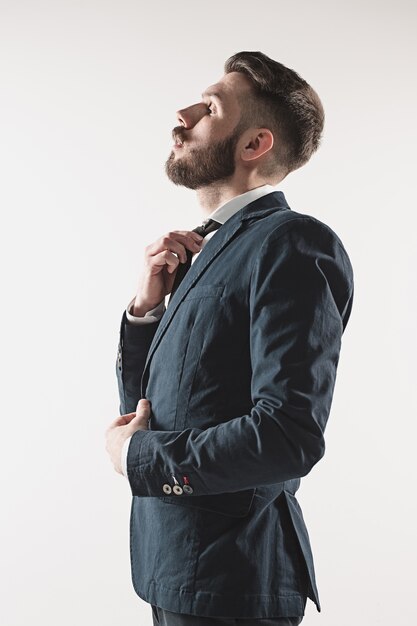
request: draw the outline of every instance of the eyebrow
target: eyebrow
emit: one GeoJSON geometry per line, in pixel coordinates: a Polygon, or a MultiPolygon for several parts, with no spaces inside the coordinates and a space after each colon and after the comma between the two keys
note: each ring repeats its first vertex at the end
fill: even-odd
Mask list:
{"type": "Polygon", "coordinates": [[[217,92],[203,92],[201,95],[201,96],[204,100],[205,97],[213,97],[217,98],[220,102],[224,102],[223,101],[222,95],[217,92]]]}

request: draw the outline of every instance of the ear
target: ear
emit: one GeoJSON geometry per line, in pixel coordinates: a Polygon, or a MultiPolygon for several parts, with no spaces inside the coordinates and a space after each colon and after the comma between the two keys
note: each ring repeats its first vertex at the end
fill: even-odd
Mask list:
{"type": "Polygon", "coordinates": [[[243,146],[240,150],[239,156],[244,161],[250,161],[258,158],[273,148],[274,138],[272,132],[266,128],[262,128],[260,129],[252,129],[249,135],[244,139],[243,146]]]}

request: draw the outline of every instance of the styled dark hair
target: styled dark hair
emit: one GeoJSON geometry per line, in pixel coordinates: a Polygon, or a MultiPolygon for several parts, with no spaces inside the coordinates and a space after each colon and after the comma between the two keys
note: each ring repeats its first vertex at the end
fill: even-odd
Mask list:
{"type": "Polygon", "coordinates": [[[281,174],[286,175],[306,164],[319,146],[325,118],[323,106],[317,93],[298,73],[258,51],[253,52],[243,51],[235,54],[227,59],[224,66],[225,73],[240,72],[248,76],[253,88],[252,97],[241,99],[240,103],[242,114],[241,118],[242,128],[257,127],[269,128],[274,137],[274,144],[271,151],[273,157],[265,167],[263,173],[267,175],[281,174]]]}

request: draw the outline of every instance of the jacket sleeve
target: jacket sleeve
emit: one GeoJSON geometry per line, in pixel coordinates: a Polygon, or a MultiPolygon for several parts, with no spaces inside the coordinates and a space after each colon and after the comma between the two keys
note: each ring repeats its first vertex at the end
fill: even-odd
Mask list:
{"type": "Polygon", "coordinates": [[[230,419],[207,429],[188,428],[182,431],[138,431],[132,436],[127,457],[127,473],[133,496],[162,496],[162,486],[170,476],[188,477],[194,492],[187,497],[233,492],[294,479],[306,475],[325,452],[324,432],[331,405],[343,332],[350,315],[353,297],[353,273],[349,258],[342,244],[333,231],[314,217],[292,220],[285,233],[278,229],[270,233],[261,246],[251,273],[248,302],[250,318],[251,394],[253,405],[250,413],[230,419]]]}
{"type": "Polygon", "coordinates": [[[120,402],[119,411],[121,415],[135,411],[138,402],[141,396],[140,384],[148,352],[154,336],[159,325],[161,318],[151,323],[141,324],[131,323],[127,318],[126,309],[123,313],[120,328],[120,333],[116,363],[116,375],[118,384],[119,398],[120,402]]]}

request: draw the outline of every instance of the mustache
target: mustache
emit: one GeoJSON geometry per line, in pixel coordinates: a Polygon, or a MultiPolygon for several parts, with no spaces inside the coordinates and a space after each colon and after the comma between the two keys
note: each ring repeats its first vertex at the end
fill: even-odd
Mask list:
{"type": "Polygon", "coordinates": [[[172,138],[174,142],[177,140],[181,141],[181,142],[185,141],[185,135],[180,131],[182,131],[181,127],[177,127],[173,129],[172,134],[172,138]]]}

